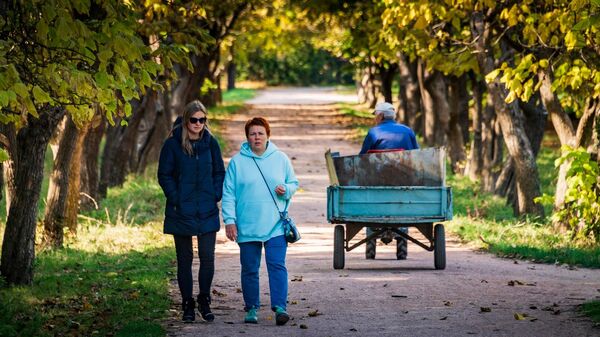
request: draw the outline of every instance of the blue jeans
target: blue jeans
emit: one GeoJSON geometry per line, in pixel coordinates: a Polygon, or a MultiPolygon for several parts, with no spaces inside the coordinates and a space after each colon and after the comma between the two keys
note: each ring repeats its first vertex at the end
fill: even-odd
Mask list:
{"type": "MultiPolygon", "coordinates": [[[[271,305],[272,310],[276,306],[286,309],[287,296],[288,292],[288,277],[285,262],[287,247],[287,243],[283,235],[269,239],[264,243],[265,253],[269,282],[271,305]]],[[[260,305],[259,274],[263,242],[257,241],[249,242],[239,243],[240,249],[241,275],[242,290],[246,311],[252,308],[259,309],[260,305]]]]}

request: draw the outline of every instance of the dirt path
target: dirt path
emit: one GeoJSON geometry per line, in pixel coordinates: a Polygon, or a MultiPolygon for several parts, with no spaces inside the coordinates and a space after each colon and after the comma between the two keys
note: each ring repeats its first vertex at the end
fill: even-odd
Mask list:
{"type": "MultiPolygon", "coordinates": [[[[290,280],[288,310],[293,319],[284,327],[275,326],[269,304],[267,276],[264,266],[261,275],[261,307],[258,325],[243,324],[243,304],[240,287],[240,271],[237,244],[225,240],[224,230],[219,233],[218,238],[213,304],[216,320],[212,323],[199,322],[185,325],[175,320],[167,322],[169,335],[176,336],[462,336],[470,335],[489,336],[600,336],[600,329],[576,311],[576,306],[588,300],[600,298],[600,270],[577,269],[502,259],[469,250],[451,239],[447,239],[447,269],[442,271],[433,270],[433,255],[410,243],[408,261],[396,261],[394,245],[377,247],[377,260],[364,260],[364,245],[346,254],[346,270],[332,269],[333,226],[326,222],[326,187],[328,183],[323,154],[327,147],[347,155],[357,153],[359,146],[348,141],[348,133],[339,123],[342,119],[330,105],[307,105],[312,102],[327,103],[326,99],[310,100],[311,95],[301,89],[280,90],[276,94],[291,98],[304,95],[301,104],[284,105],[284,98],[277,98],[278,105],[263,105],[269,102],[269,91],[257,98],[246,114],[236,116],[224,126],[232,149],[237,150],[244,137],[243,124],[249,117],[259,115],[268,118],[272,127],[272,139],[292,160],[302,188],[294,197],[290,212],[300,226],[303,238],[300,242],[289,247],[287,262],[290,280]],[[516,314],[521,315],[522,320],[515,319],[516,314]]],[[[173,282],[173,302],[180,303],[179,294],[173,282]]],[[[318,90],[311,89],[313,95],[319,95],[318,90]]]]}

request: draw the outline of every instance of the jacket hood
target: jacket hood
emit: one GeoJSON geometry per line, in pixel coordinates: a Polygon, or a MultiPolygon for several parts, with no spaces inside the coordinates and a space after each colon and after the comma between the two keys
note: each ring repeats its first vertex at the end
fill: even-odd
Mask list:
{"type": "Polygon", "coordinates": [[[241,146],[240,153],[245,156],[249,157],[258,158],[266,158],[268,157],[279,150],[275,144],[271,141],[269,140],[267,143],[267,147],[264,153],[260,156],[253,153],[251,148],[248,142],[246,140],[241,146]]]}

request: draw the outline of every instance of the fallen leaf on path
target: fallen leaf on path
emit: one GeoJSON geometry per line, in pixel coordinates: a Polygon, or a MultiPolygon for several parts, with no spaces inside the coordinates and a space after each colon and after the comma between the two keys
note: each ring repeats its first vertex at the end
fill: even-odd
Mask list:
{"type": "Polygon", "coordinates": [[[225,297],[228,296],[224,293],[217,291],[219,290],[213,289],[212,292],[212,294],[218,297],[225,297]]]}
{"type": "Polygon", "coordinates": [[[445,317],[440,318],[440,320],[446,320],[447,318],[447,316],[443,316],[445,317]]]}
{"type": "Polygon", "coordinates": [[[519,313],[515,312],[514,315],[513,315],[516,320],[524,320],[529,316],[525,313],[519,313]]]}
{"type": "Polygon", "coordinates": [[[291,302],[292,305],[296,305],[299,303],[295,300],[294,300],[292,301],[291,302]]]}
{"type": "Polygon", "coordinates": [[[391,297],[396,298],[407,298],[407,295],[391,295],[391,297]]]}
{"type": "Polygon", "coordinates": [[[452,302],[448,301],[443,301],[444,305],[447,306],[451,306],[452,304],[452,302]]]}
{"type": "Polygon", "coordinates": [[[383,287],[387,287],[389,285],[387,283],[383,285],[383,287]]]}
{"type": "Polygon", "coordinates": [[[308,314],[309,317],[315,317],[319,315],[321,315],[321,312],[320,314],[317,308],[316,310],[310,311],[308,314]]]}
{"type": "Polygon", "coordinates": [[[491,312],[491,308],[489,307],[480,307],[480,312],[491,312]]]}
{"type": "Polygon", "coordinates": [[[351,328],[350,331],[357,332],[358,330],[354,328],[351,328]]]}
{"type": "Polygon", "coordinates": [[[294,278],[290,281],[295,282],[301,282],[303,278],[303,276],[298,276],[294,275],[294,278]]]}
{"type": "Polygon", "coordinates": [[[242,289],[240,288],[236,288],[236,293],[242,293],[242,289]]]}
{"type": "Polygon", "coordinates": [[[308,329],[308,326],[305,324],[300,324],[300,329],[308,329]]]}
{"type": "Polygon", "coordinates": [[[346,274],[340,274],[339,277],[347,277],[350,275],[346,274]]]}
{"type": "Polygon", "coordinates": [[[482,281],[481,279],[481,283],[490,283],[488,281],[483,279],[482,281]]]}

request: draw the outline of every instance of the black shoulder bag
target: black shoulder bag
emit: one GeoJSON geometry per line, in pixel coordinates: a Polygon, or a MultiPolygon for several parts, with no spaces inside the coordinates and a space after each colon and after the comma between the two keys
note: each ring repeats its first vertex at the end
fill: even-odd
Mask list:
{"type": "Polygon", "coordinates": [[[271,197],[279,213],[280,217],[280,221],[283,225],[285,238],[288,243],[294,243],[300,240],[301,237],[299,232],[295,223],[288,215],[287,209],[289,205],[289,200],[286,200],[286,205],[283,211],[280,210],[275,199],[265,178],[258,164],[254,158],[252,158],[256,165],[263,179],[271,197]]]}

